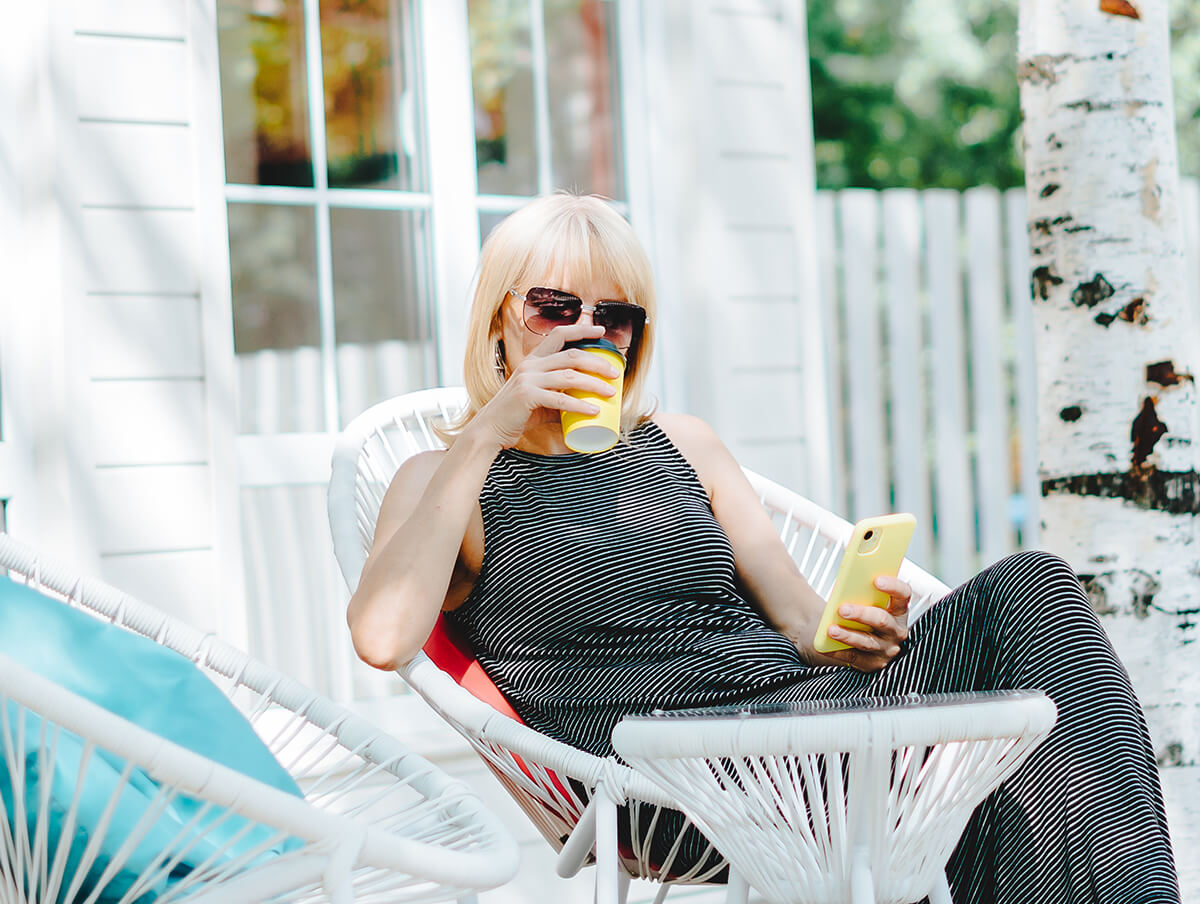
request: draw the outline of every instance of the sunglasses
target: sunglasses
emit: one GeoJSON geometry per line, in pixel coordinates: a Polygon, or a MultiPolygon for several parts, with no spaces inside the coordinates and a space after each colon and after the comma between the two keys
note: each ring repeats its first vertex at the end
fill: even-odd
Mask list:
{"type": "Polygon", "coordinates": [[[542,287],[532,287],[524,295],[511,288],[509,293],[524,303],[523,322],[527,329],[539,335],[548,335],[555,327],[575,324],[585,310],[591,313],[593,323],[605,329],[605,338],[612,342],[631,360],[647,321],[645,309],[635,304],[617,301],[600,301],[593,305],[586,305],[578,296],[561,290],[542,287]]]}

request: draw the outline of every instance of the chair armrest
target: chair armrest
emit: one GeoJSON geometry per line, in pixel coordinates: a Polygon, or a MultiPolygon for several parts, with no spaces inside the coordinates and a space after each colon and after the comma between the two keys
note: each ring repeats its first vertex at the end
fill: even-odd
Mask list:
{"type": "MultiPolygon", "coordinates": [[[[812,533],[818,545],[844,550],[852,534],[854,525],[798,493],[747,469],[742,469],[768,512],[783,519],[785,534],[799,526],[812,533]]],[[[910,622],[914,622],[932,605],[949,593],[950,587],[908,559],[904,559],[898,576],[913,587],[913,599],[910,609],[910,622]]],[[[798,551],[790,550],[817,591],[822,593],[821,581],[809,573],[813,566],[806,570],[804,559],[809,558],[809,549],[798,551]]],[[[815,569],[825,578],[832,580],[834,559],[818,554],[815,569]]]]}
{"type": "Polygon", "coordinates": [[[461,687],[421,652],[398,672],[426,701],[431,707],[474,745],[482,742],[496,745],[525,760],[582,783],[592,791],[604,779],[610,790],[626,798],[669,807],[678,806],[658,786],[613,757],[599,757],[551,738],[497,711],[461,687]]]}

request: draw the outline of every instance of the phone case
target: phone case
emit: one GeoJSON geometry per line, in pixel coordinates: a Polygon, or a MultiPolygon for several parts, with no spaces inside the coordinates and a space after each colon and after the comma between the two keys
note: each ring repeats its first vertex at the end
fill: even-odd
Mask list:
{"type": "Polygon", "coordinates": [[[814,646],[817,651],[826,653],[850,647],[846,644],[828,637],[828,628],[835,623],[850,628],[864,628],[861,623],[839,616],[836,609],[846,602],[884,607],[888,606],[889,596],[873,587],[875,578],[881,575],[895,576],[898,572],[915,529],[916,519],[912,514],[900,513],[866,518],[857,523],[839,566],[835,581],[814,638],[814,646]]]}

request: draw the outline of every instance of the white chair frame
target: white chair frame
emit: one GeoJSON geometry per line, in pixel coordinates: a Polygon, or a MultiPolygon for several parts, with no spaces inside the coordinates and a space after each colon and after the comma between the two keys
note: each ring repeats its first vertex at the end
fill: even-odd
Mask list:
{"type": "MultiPolygon", "coordinates": [[[[72,900],[96,860],[114,808],[135,767],[145,770],[160,786],[149,810],[109,864],[87,904],[99,894],[154,825],[157,812],[180,794],[203,802],[202,814],[218,807],[271,830],[270,841],[231,861],[218,863],[216,853],[157,898],[158,904],[183,900],[205,904],[261,904],[268,901],[417,902],[474,899],[476,892],[507,882],[515,873],[518,856],[514,839],[471,790],[366,721],[213,636],[201,632],[96,579],[79,576],[5,534],[0,534],[0,572],[86,613],[146,637],[189,658],[233,701],[305,794],[299,799],[162,739],[34,673],[9,658],[0,656],[0,744],[19,807],[10,824],[0,813],[0,899],[17,904],[72,900]],[[67,844],[54,844],[44,797],[36,814],[23,813],[26,762],[18,755],[34,718],[42,720],[36,751],[40,775],[51,773],[63,731],[84,739],[84,766],[102,749],[127,764],[73,876],[65,873],[67,844]],[[289,837],[300,844],[275,857],[252,863],[255,855],[289,837]]],[[[186,854],[188,824],[120,900],[132,901],[166,874],[186,854]]],[[[71,827],[77,817],[78,794],[65,817],[71,827]]]]}
{"type": "MultiPolygon", "coordinates": [[[[621,856],[617,849],[617,806],[629,804],[630,833],[634,836],[643,807],[680,809],[678,803],[651,779],[612,758],[597,757],[555,741],[494,710],[468,692],[421,653],[399,671],[410,686],[477,751],[559,855],[557,869],[564,878],[575,874],[595,851],[597,900],[603,904],[624,900],[630,876],[664,882],[656,901],[662,902],[670,885],[710,882],[725,864],[672,875],[673,860],[652,864],[648,840],[621,856]],[[589,789],[588,799],[581,798],[567,782],[555,780],[551,773],[578,781],[589,789]]],[[[355,418],[339,438],[333,456],[329,498],[330,523],[336,557],[349,588],[356,587],[372,541],[380,503],[398,467],[413,454],[444,447],[433,428],[435,423],[452,422],[467,404],[465,389],[454,387],[418,391],[377,404],[355,418]]],[[[831,589],[840,555],[849,541],[853,525],[807,499],[752,472],[746,471],[789,551],[812,586],[825,597],[831,589]]],[[[906,559],[898,575],[915,589],[910,611],[914,619],[950,590],[945,584],[906,559]]],[[[747,901],[749,887],[731,870],[727,900],[731,904],[747,901]]]]}

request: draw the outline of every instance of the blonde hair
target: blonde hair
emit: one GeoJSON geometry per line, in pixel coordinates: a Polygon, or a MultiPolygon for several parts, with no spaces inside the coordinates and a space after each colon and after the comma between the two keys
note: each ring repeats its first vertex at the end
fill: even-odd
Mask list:
{"type": "Polygon", "coordinates": [[[448,442],[498,393],[508,375],[497,368],[502,309],[511,288],[528,289],[533,281],[557,272],[568,272],[583,283],[595,279],[614,282],[628,301],[646,308],[647,324],[624,376],[621,425],[623,434],[651,415],[653,407],[643,408],[643,394],[655,336],[656,304],[654,285],[649,261],[629,223],[601,197],[559,192],[533,200],[498,224],[483,244],[467,331],[464,376],[469,399],[467,410],[457,423],[439,431],[448,442]]]}

